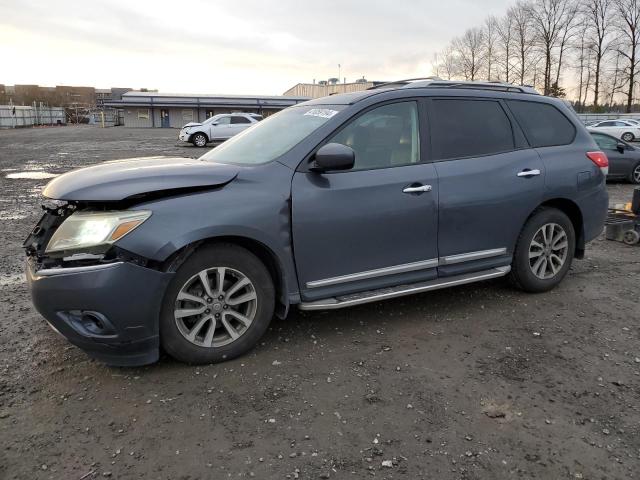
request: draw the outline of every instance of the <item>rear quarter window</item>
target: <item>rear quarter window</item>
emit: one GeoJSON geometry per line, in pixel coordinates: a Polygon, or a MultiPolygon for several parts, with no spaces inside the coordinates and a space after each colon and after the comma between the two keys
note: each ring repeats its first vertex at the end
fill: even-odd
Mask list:
{"type": "Polygon", "coordinates": [[[509,100],[507,103],[532,147],[540,147],[566,145],[572,143],[576,134],[576,129],[569,119],[554,106],[549,104],[536,102],[509,100]]]}

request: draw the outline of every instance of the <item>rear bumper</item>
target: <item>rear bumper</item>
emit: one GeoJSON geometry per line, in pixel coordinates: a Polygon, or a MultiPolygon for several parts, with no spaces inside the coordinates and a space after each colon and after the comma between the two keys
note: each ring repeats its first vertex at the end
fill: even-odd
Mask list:
{"type": "Polygon", "coordinates": [[[584,227],[584,235],[585,243],[589,242],[596,238],[603,232],[608,211],[608,205],[609,199],[606,185],[603,184],[603,187],[592,192],[587,196],[580,199],[580,207],[582,212],[584,227]]]}
{"type": "Polygon", "coordinates": [[[124,262],[93,268],[71,269],[70,273],[60,269],[54,269],[53,273],[45,271],[36,272],[32,261],[27,261],[26,274],[34,306],[54,329],[92,357],[113,366],[136,366],[156,362],[159,356],[159,315],[164,292],[172,274],[161,272],[124,262]]]}

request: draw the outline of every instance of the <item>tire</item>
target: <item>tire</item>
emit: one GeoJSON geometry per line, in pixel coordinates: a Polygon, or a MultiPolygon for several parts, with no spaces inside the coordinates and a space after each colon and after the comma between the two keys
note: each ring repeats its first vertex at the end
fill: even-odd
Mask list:
{"type": "Polygon", "coordinates": [[[629,175],[629,181],[633,184],[640,185],[640,162],[633,167],[633,168],[630,174],[629,175]]]}
{"type": "Polygon", "coordinates": [[[554,288],[563,280],[569,269],[574,256],[575,248],[575,231],[572,223],[566,214],[555,208],[543,207],[534,212],[524,225],[517,242],[512,263],[511,278],[517,287],[525,291],[533,293],[545,292],[554,288]],[[545,245],[544,238],[545,235],[551,237],[545,245]],[[562,247],[564,243],[561,231],[566,239],[566,246],[562,247]],[[530,258],[530,253],[536,256],[530,258]],[[552,227],[554,233],[550,233],[552,227]]]}
{"type": "Polygon", "coordinates": [[[167,288],[162,304],[160,320],[160,337],[163,348],[171,356],[180,361],[193,364],[214,363],[232,359],[249,351],[265,333],[273,316],[275,305],[275,290],[271,276],[262,262],[248,250],[232,244],[218,244],[199,248],[180,266],[167,288]],[[204,289],[203,278],[209,283],[209,293],[204,289]],[[234,291],[233,287],[245,281],[249,282],[234,291]],[[250,299],[238,305],[230,302],[244,299],[250,299]],[[222,293],[219,289],[220,275],[223,279],[222,293]]]}
{"type": "Polygon", "coordinates": [[[201,132],[197,132],[191,137],[191,141],[195,147],[205,147],[209,140],[208,141],[207,135],[201,132]]]}
{"type": "Polygon", "coordinates": [[[627,142],[631,142],[633,141],[635,137],[634,137],[633,133],[629,132],[625,132],[621,137],[621,139],[627,142]]]}

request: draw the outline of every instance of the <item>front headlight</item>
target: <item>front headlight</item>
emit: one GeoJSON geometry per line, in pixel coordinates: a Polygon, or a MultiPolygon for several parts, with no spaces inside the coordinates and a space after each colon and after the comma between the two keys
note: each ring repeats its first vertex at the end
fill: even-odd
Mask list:
{"type": "Polygon", "coordinates": [[[65,219],[50,240],[45,251],[46,253],[76,249],[87,248],[102,245],[109,245],[120,239],[140,225],[151,216],[151,211],[113,211],[109,212],[77,212],[65,219]]]}

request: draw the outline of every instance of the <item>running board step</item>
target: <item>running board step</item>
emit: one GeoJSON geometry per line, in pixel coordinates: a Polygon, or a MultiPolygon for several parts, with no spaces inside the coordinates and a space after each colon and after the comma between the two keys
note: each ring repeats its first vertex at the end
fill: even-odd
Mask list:
{"type": "Polygon", "coordinates": [[[434,290],[481,281],[504,276],[510,272],[511,266],[495,267],[488,270],[411,284],[407,284],[394,287],[367,291],[349,295],[341,296],[310,302],[305,302],[298,305],[299,309],[308,311],[311,310],[319,310],[336,309],[389,299],[412,294],[434,290]]]}

